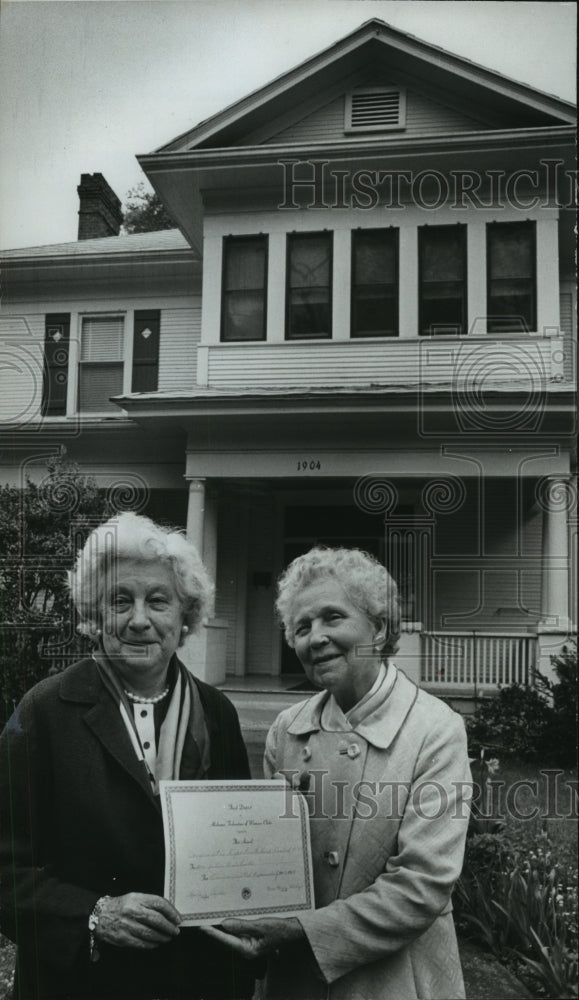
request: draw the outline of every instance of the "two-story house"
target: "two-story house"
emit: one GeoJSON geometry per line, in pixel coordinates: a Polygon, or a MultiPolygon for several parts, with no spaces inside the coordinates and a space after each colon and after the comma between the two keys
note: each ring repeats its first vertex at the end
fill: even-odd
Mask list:
{"type": "Polygon", "coordinates": [[[215,614],[189,654],[196,669],[211,681],[246,678],[257,687],[294,684],[300,669],[273,616],[275,578],[289,560],[315,543],[360,545],[387,563],[400,584],[405,622],[399,661],[412,677],[435,690],[472,696],[513,680],[528,681],[535,662],[544,666],[573,630],[572,555],[576,537],[573,468],[575,295],[572,184],[575,108],[371,19],[338,43],[139,161],[181,230],[119,237],[119,203],[101,175],[82,175],[80,241],[3,254],[2,355],[7,386],[1,404],[7,440],[1,473],[13,482],[26,470],[40,476],[47,455],[65,443],[68,454],[118,496],[118,503],[182,525],[197,543],[217,585],[215,614]]]}

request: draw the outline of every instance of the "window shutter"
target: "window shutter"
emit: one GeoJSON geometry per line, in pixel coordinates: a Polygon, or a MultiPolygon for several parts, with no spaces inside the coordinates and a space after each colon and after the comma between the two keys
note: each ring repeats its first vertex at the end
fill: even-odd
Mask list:
{"type": "Polygon", "coordinates": [[[132,392],[155,392],[158,387],[160,328],[160,310],[135,311],[134,320],[133,351],[132,392]]]}
{"type": "Polygon", "coordinates": [[[42,407],[42,415],[51,416],[66,415],[70,332],[70,314],[46,314],[45,322],[44,373],[42,407]]]}

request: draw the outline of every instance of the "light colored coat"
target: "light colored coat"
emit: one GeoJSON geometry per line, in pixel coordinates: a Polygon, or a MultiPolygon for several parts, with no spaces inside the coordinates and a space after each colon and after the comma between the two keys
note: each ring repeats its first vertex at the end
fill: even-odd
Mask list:
{"type": "Polygon", "coordinates": [[[325,732],[320,729],[320,715],[326,696],[325,692],[282,712],[271,728],[266,745],[266,776],[282,770],[295,781],[309,771],[310,780],[309,802],[316,908],[299,918],[311,947],[282,952],[270,963],[266,991],[267,997],[301,1000],[415,1000],[452,1000],[465,996],[450,901],[452,889],[461,871],[469,811],[470,779],[463,719],[439,700],[420,690],[399,671],[389,698],[353,732],[325,732]]]}

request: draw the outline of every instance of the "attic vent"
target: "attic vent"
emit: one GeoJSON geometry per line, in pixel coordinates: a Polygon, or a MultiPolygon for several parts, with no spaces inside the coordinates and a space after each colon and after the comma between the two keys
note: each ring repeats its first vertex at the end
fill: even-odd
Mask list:
{"type": "Polygon", "coordinates": [[[405,93],[398,88],[362,88],[347,95],[345,131],[373,131],[405,128],[405,93]]]}

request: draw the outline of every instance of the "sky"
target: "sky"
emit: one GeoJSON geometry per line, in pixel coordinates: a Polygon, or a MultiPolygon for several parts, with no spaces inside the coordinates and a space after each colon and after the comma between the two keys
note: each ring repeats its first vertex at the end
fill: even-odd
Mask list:
{"type": "Polygon", "coordinates": [[[129,190],[145,178],[134,156],[157,149],[189,128],[336,41],[372,17],[510,77],[567,100],[575,101],[576,7],[574,3],[477,0],[0,0],[0,248],[21,247],[76,240],[80,173],[102,173],[123,202],[129,190]]]}

